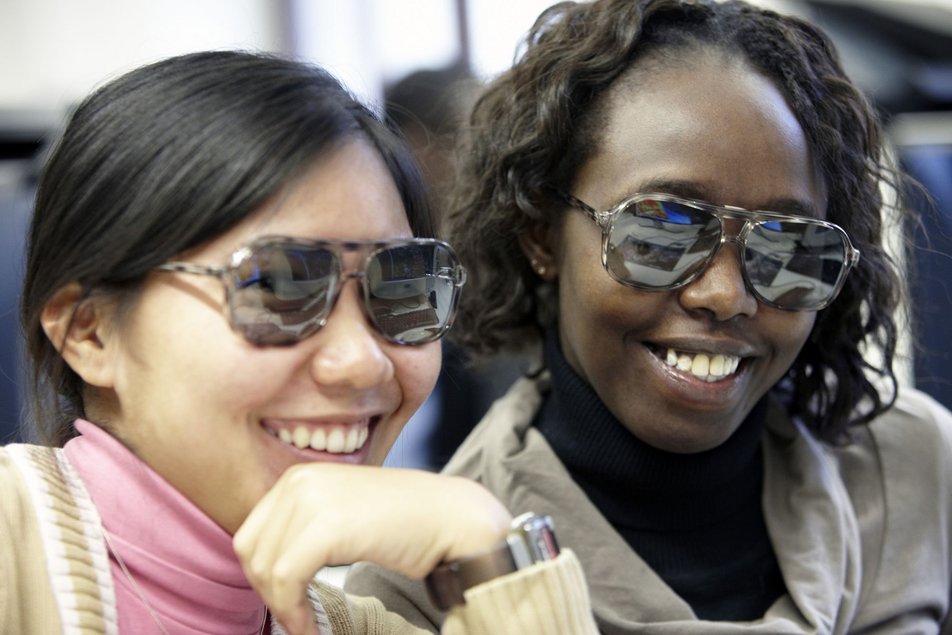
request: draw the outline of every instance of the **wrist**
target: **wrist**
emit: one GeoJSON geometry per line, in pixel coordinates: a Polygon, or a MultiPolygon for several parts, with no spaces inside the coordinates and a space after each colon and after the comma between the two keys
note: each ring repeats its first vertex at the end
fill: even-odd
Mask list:
{"type": "Polygon", "coordinates": [[[465,603],[464,592],[469,588],[498,577],[526,568],[537,562],[554,559],[559,553],[559,548],[550,517],[526,513],[514,519],[506,536],[489,550],[478,554],[453,560],[440,565],[426,577],[426,587],[432,601],[440,610],[447,610],[453,606],[465,603]]]}

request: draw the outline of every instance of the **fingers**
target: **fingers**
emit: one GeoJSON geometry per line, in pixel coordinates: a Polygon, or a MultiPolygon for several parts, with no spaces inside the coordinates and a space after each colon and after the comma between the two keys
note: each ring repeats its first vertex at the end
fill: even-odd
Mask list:
{"type": "Polygon", "coordinates": [[[276,572],[270,582],[268,594],[262,596],[274,617],[278,620],[290,635],[317,635],[319,631],[316,626],[313,611],[307,596],[307,588],[312,579],[288,578],[281,572],[276,572]]]}
{"type": "Polygon", "coordinates": [[[269,587],[275,561],[280,555],[289,531],[293,531],[293,517],[296,507],[282,504],[282,500],[287,497],[283,491],[287,488],[282,480],[276,485],[253,510],[233,539],[233,544],[248,578],[263,597],[271,594],[269,587]]]}
{"type": "Polygon", "coordinates": [[[453,486],[446,491],[452,491],[452,498],[447,504],[449,519],[449,527],[444,531],[453,531],[453,538],[449,543],[442,559],[453,559],[473,555],[494,546],[508,531],[513,516],[490,492],[477,482],[461,477],[439,476],[453,486]]]}
{"type": "Polygon", "coordinates": [[[269,606],[273,615],[289,635],[320,635],[313,615],[313,611],[305,596],[303,604],[299,604],[288,611],[280,613],[269,606]]]}
{"type": "MultiPolygon", "coordinates": [[[[307,598],[307,588],[321,564],[309,564],[292,568],[282,555],[288,551],[285,546],[296,523],[294,518],[296,507],[280,504],[286,496],[284,483],[280,482],[259,503],[233,538],[233,546],[242,564],[246,577],[265,602],[272,614],[290,635],[314,635],[318,633],[314,621],[313,613],[307,598]]],[[[324,561],[314,550],[315,563],[324,561]]]]}
{"type": "Polygon", "coordinates": [[[310,463],[289,468],[252,511],[234,538],[234,547],[250,582],[289,633],[309,633],[314,626],[306,590],[319,569],[327,565],[349,564],[363,559],[411,577],[422,578],[442,560],[476,554],[494,545],[507,532],[511,515],[490,492],[471,480],[418,471],[318,463],[310,463]]]}

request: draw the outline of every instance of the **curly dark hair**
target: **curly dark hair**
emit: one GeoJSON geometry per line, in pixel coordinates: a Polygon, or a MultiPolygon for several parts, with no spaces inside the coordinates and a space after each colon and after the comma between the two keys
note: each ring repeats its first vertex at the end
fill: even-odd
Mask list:
{"type": "Polygon", "coordinates": [[[513,67],[490,84],[474,106],[448,220],[460,254],[469,267],[471,286],[464,297],[455,337],[479,355],[520,348],[537,341],[554,316],[557,291],[534,274],[519,245],[519,235],[537,223],[555,223],[566,208],[551,189],[556,184],[567,186],[600,142],[598,125],[606,99],[600,99],[635,61],[651,54],[653,61],[675,52],[701,53],[715,49],[744,59],[776,84],[801,125],[829,191],[827,218],[845,229],[863,256],[834,304],[819,313],[812,334],[779,386],[783,387],[791,414],[802,416],[817,437],[832,442],[845,441],[850,425],[870,421],[896,401],[897,380],[892,366],[898,331],[893,316],[903,296],[898,268],[884,249],[885,190],[899,199],[905,178],[886,161],[877,113],[843,72],[832,42],[817,27],[802,20],[735,1],[723,3],[704,0],[600,0],[593,3],[563,2],[544,11],[528,34],[524,50],[513,67]],[[862,350],[869,343],[883,350],[880,363],[870,362],[862,350]]]}

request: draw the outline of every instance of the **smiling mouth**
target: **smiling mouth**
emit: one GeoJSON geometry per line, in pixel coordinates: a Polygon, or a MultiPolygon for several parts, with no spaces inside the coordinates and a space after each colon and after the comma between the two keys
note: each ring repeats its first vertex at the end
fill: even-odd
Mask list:
{"type": "Polygon", "coordinates": [[[737,372],[739,366],[742,361],[741,357],[727,354],[683,351],[671,348],[651,346],[652,352],[668,366],[681,372],[689,374],[703,381],[710,383],[716,382],[731,376],[737,372]]]}
{"type": "Polygon", "coordinates": [[[309,449],[334,454],[351,454],[361,449],[369,438],[370,418],[355,423],[343,424],[323,424],[319,425],[293,424],[284,425],[277,427],[265,426],[267,431],[282,442],[301,450],[309,449]]]}

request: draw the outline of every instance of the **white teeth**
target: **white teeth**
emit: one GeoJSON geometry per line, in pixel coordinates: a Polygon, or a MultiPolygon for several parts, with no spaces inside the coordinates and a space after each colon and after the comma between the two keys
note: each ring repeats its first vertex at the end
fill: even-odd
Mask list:
{"type": "Polygon", "coordinates": [[[327,435],[325,431],[319,428],[312,433],[310,443],[310,447],[315,450],[324,451],[327,447],[327,435]]]}
{"type": "Polygon", "coordinates": [[[338,429],[334,429],[328,434],[326,451],[333,453],[341,453],[344,451],[345,443],[345,436],[342,430],[338,429]]]}
{"type": "Polygon", "coordinates": [[[684,371],[689,371],[693,364],[693,360],[689,355],[685,354],[679,354],[677,361],[677,369],[684,371]]]}
{"type": "Polygon", "coordinates": [[[710,359],[707,354],[699,353],[696,354],[691,367],[691,372],[696,376],[704,378],[708,375],[710,364],[710,359]]]}
{"type": "Polygon", "coordinates": [[[721,376],[725,374],[724,370],[725,364],[725,356],[718,354],[710,358],[709,373],[712,375],[717,376],[721,376]]]}
{"type": "Polygon", "coordinates": [[[341,427],[318,426],[311,432],[307,426],[301,425],[291,428],[282,428],[277,431],[277,437],[283,442],[301,449],[309,448],[318,451],[341,454],[350,454],[363,447],[369,437],[369,429],[366,424],[341,427]]]}
{"type": "Polygon", "coordinates": [[[350,453],[356,449],[359,435],[359,431],[355,428],[351,428],[348,432],[345,439],[344,448],[345,452],[350,453]]]}
{"type": "Polygon", "coordinates": [[[311,435],[305,426],[299,426],[294,429],[292,439],[294,445],[298,448],[302,449],[309,446],[311,435]]]}
{"type": "Polygon", "coordinates": [[[720,354],[710,355],[706,353],[696,353],[692,354],[668,348],[664,357],[665,362],[670,366],[685,372],[689,372],[699,378],[708,382],[713,382],[735,373],[742,358],[736,356],[720,354]]]}

